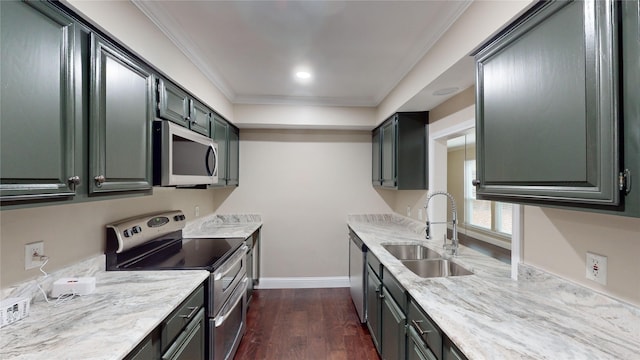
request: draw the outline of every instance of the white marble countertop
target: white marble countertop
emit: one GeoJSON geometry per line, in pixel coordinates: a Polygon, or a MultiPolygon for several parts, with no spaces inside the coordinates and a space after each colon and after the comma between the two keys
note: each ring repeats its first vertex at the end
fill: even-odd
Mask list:
{"type": "Polygon", "coordinates": [[[187,224],[183,230],[183,236],[189,238],[247,238],[263,225],[260,215],[250,214],[233,214],[227,215],[211,214],[189,222],[187,224]]]}
{"type": "Polygon", "coordinates": [[[57,306],[45,302],[41,296],[31,306],[29,316],[0,329],[0,359],[53,359],[60,360],[65,359],[102,360],[123,358],[150,333],[210,275],[205,270],[191,270],[189,271],[98,271],[93,274],[96,278],[96,291],[88,295],[75,297],[57,306]]]}
{"type": "Polygon", "coordinates": [[[461,245],[459,256],[453,260],[471,271],[476,275],[428,279],[417,276],[380,245],[390,243],[399,244],[420,243],[442,253],[442,241],[424,240],[424,224],[396,215],[352,215],[347,222],[350,227],[444,332],[469,359],[640,359],[640,309],[525,265],[520,265],[518,282],[510,278],[510,266],[461,245]]]}

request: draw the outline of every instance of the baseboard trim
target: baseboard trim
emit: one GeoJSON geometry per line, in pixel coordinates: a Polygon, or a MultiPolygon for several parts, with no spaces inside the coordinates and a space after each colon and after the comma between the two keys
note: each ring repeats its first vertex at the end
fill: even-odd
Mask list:
{"type": "Polygon", "coordinates": [[[308,288],[338,288],[349,287],[349,278],[346,276],[342,277],[306,277],[284,278],[277,277],[269,278],[260,278],[259,284],[254,288],[259,289],[285,289],[308,288]]]}

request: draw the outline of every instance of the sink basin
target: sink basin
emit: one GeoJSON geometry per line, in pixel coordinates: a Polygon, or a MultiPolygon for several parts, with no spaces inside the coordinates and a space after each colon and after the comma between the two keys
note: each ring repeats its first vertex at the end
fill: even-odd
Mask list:
{"type": "Polygon", "coordinates": [[[443,277],[453,276],[472,275],[472,272],[455,263],[445,259],[425,259],[421,260],[403,260],[402,262],[406,267],[417,275],[424,278],[443,277]]]}
{"type": "Polygon", "coordinates": [[[391,244],[383,245],[382,246],[399,260],[408,260],[431,259],[438,259],[442,257],[441,255],[434,251],[424,246],[416,244],[401,245],[391,244]]]}

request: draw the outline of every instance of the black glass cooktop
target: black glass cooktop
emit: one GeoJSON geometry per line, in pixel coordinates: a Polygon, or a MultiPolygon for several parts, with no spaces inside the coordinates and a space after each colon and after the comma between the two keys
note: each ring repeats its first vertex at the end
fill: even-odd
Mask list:
{"type": "Polygon", "coordinates": [[[241,238],[162,238],[120,254],[112,253],[107,253],[107,270],[176,270],[203,269],[213,271],[241,246],[245,239],[241,238]]]}

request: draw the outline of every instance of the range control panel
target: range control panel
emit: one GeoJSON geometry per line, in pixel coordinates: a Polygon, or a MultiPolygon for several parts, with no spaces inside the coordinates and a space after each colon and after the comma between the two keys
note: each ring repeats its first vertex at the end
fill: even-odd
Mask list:
{"type": "Polygon", "coordinates": [[[187,219],[181,210],[172,210],[158,213],[148,214],[122,220],[106,226],[107,230],[107,251],[112,251],[119,253],[140,245],[159,237],[184,228],[187,219]]]}

